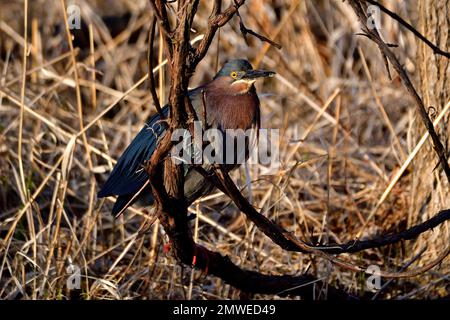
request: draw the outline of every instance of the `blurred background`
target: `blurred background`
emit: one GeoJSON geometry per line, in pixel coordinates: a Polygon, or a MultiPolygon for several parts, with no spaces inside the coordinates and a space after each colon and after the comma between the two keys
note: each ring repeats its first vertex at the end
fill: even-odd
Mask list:
{"type": "MultiPolygon", "coordinates": [[[[80,29],[72,29],[73,51],[69,47],[61,2],[53,0],[29,0],[27,29],[24,23],[24,1],[0,0],[0,299],[239,299],[240,292],[219,279],[179,265],[166,250],[167,238],[157,221],[143,236],[136,233],[148,217],[138,208],[132,208],[116,220],[109,214],[115,199],[97,200],[96,194],[117,159],[155,109],[144,77],[147,72],[148,35],[152,13],[147,0],[65,1],[80,10],[80,29]],[[88,129],[80,135],[80,120],[88,129]],[[71,276],[80,274],[80,283],[71,276]]],[[[315,243],[340,242],[402,230],[429,218],[439,210],[450,207],[447,180],[441,175],[429,141],[420,149],[419,142],[424,132],[414,104],[392,69],[390,80],[378,48],[365,37],[357,35],[361,28],[350,6],[343,1],[282,0],[249,0],[239,11],[247,27],[274,40],[283,47],[279,50],[249,35],[247,44],[241,35],[237,16],[221,30],[189,83],[192,88],[209,81],[228,58],[246,58],[253,66],[276,71],[278,76],[256,84],[262,106],[262,127],[280,129],[280,168],[269,174],[263,166],[244,166],[232,176],[256,208],[302,239],[315,243]],[[420,152],[408,166],[410,156],[419,146],[420,152]]],[[[242,268],[273,274],[310,274],[353,295],[379,299],[444,298],[450,295],[449,259],[419,277],[395,279],[378,293],[368,291],[365,275],[341,269],[318,257],[283,251],[255,228],[223,194],[218,191],[192,205],[190,210],[198,216],[191,224],[198,243],[227,255],[242,268]]],[[[440,82],[424,81],[424,72],[440,73],[421,64],[436,65],[448,74],[448,59],[446,66],[395,21],[381,13],[381,34],[387,42],[399,45],[394,50],[430,109],[431,120],[436,120],[448,101],[450,86],[439,86],[440,82]]],[[[345,261],[362,266],[377,265],[384,271],[397,271],[412,260],[408,270],[413,270],[436,258],[449,244],[448,222],[414,240],[379,249],[341,256],[345,261]]],[[[434,4],[421,11],[422,1],[381,1],[448,51],[449,36],[424,28],[429,15],[438,20],[442,10],[434,4]]],[[[160,36],[155,39],[154,60],[158,96],[165,104],[169,88],[160,36]]],[[[201,1],[190,39],[197,42],[206,27],[213,1],[201,1]]],[[[440,132],[448,132],[448,115],[438,125],[440,132]]],[[[318,288],[317,300],[326,298],[326,288],[318,288]]],[[[278,297],[255,295],[257,299],[278,297]]]]}

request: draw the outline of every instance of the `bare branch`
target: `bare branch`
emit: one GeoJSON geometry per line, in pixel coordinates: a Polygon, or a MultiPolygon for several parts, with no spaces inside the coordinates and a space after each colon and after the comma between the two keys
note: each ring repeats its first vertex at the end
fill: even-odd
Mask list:
{"type": "MultiPolygon", "coordinates": [[[[155,107],[160,116],[161,120],[165,118],[162,111],[159,99],[156,92],[156,88],[154,76],[153,71],[153,47],[155,35],[156,22],[156,18],[155,15],[153,15],[151,23],[150,31],[149,35],[148,56],[148,67],[149,79],[150,83],[149,87],[155,107]]],[[[162,70],[158,71],[162,73],[162,70]]]]}
{"type": "Polygon", "coordinates": [[[290,233],[274,222],[265,217],[256,210],[241,193],[232,180],[222,167],[218,167],[215,171],[215,174],[209,174],[201,168],[196,168],[196,170],[213,183],[218,188],[230,197],[239,209],[267,236],[275,243],[285,250],[309,253],[313,253],[319,251],[331,254],[354,253],[370,249],[378,248],[397,243],[403,240],[410,240],[450,219],[450,209],[441,211],[428,220],[399,233],[382,235],[369,240],[358,240],[350,241],[344,244],[340,244],[316,245],[305,242],[296,238],[290,233]]]}
{"type": "Polygon", "coordinates": [[[214,0],[213,9],[211,13],[211,14],[210,18],[219,14],[221,9],[222,4],[222,0],[214,0]]]}
{"type": "Polygon", "coordinates": [[[203,59],[207,52],[218,29],[226,24],[235,14],[241,5],[242,6],[245,2],[245,0],[237,0],[221,13],[220,13],[220,1],[216,1],[213,7],[213,9],[208,22],[208,27],[205,33],[204,37],[198,46],[195,50],[195,53],[191,63],[190,68],[193,71],[200,61],[203,59]]]}
{"type": "Polygon", "coordinates": [[[369,38],[377,44],[381,52],[387,58],[394,68],[399,76],[403,84],[416,103],[417,110],[423,122],[433,141],[433,146],[448,180],[450,183],[450,168],[445,150],[435,130],[432,122],[427,112],[427,108],[425,107],[421,98],[418,94],[404,69],[390,48],[381,38],[376,29],[369,29],[365,22],[368,18],[360,0],[349,0],[349,3],[353,9],[361,23],[363,29],[369,38]]]}
{"type": "Polygon", "coordinates": [[[380,3],[378,1],[372,0],[358,0],[360,1],[364,1],[371,4],[379,7],[381,11],[382,11],[395,20],[411,32],[433,50],[434,53],[439,54],[448,58],[450,58],[450,52],[445,52],[447,51],[442,50],[434,44],[424,36],[416,29],[398,15],[385,7],[380,3]]]}
{"type": "MultiPolygon", "coordinates": [[[[282,47],[281,45],[270,39],[253,31],[254,30],[249,29],[246,27],[240,14],[238,8],[236,10],[236,14],[239,18],[239,22],[240,30],[246,43],[249,44],[248,41],[247,34],[253,35],[254,36],[264,42],[266,42],[280,50],[282,47]]],[[[236,4],[237,0],[234,0],[235,4],[236,4]]]]}
{"type": "Polygon", "coordinates": [[[151,5],[154,13],[157,17],[159,22],[161,32],[163,33],[163,37],[165,42],[167,52],[169,57],[172,57],[173,51],[171,39],[171,35],[172,31],[171,30],[170,23],[165,5],[165,1],[161,0],[150,0],[151,5]]]}

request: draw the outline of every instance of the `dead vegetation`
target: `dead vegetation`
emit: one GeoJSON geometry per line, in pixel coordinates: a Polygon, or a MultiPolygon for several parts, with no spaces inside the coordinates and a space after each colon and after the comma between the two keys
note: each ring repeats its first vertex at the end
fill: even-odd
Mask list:
{"type": "MultiPolygon", "coordinates": [[[[144,236],[137,233],[147,217],[134,208],[115,221],[110,215],[111,200],[97,201],[95,194],[114,162],[151,113],[155,112],[146,79],[148,37],[152,13],[147,1],[75,1],[82,9],[83,30],[75,34],[73,50],[69,44],[61,2],[30,1],[28,13],[28,33],[24,32],[23,2],[6,1],[0,14],[0,289],[0,298],[73,298],[110,299],[151,298],[236,299],[241,293],[217,278],[181,266],[164,250],[167,238],[157,221],[144,236]],[[68,290],[66,283],[72,264],[80,268],[82,280],[80,290],[68,290]]],[[[351,8],[340,1],[274,1],[252,0],[239,10],[247,27],[267,36],[283,46],[280,51],[250,36],[247,45],[242,37],[237,16],[220,31],[189,85],[194,87],[210,79],[222,62],[230,57],[245,57],[253,63],[277,71],[277,78],[259,85],[263,127],[280,128],[282,140],[280,151],[281,168],[269,174],[257,166],[242,169],[233,176],[255,207],[299,238],[312,243],[346,242],[387,232],[398,232],[426,219],[411,210],[412,164],[401,170],[421,144],[414,138],[420,123],[411,99],[396,76],[390,81],[377,47],[363,37],[355,36],[361,29],[351,8]]],[[[216,192],[193,205],[189,210],[198,217],[192,223],[195,239],[203,246],[229,256],[238,266],[268,274],[313,275],[333,287],[339,287],[352,295],[372,297],[374,293],[366,293],[366,275],[336,267],[320,257],[282,251],[250,223],[222,193],[216,192]]],[[[412,241],[340,257],[350,264],[366,266],[374,264],[386,271],[415,270],[437,258],[449,245],[448,222],[412,241]]],[[[376,298],[442,298],[448,295],[449,258],[421,276],[392,280],[376,298]]],[[[382,33],[388,42],[398,44],[394,51],[413,79],[417,76],[415,60],[417,41],[412,34],[400,29],[396,22],[382,16],[382,33]]],[[[155,79],[160,100],[165,103],[168,93],[167,69],[161,47],[163,39],[155,40],[155,79]]],[[[196,33],[190,38],[198,42],[203,34],[211,7],[202,2],[194,28],[196,33]]],[[[397,3],[389,8],[415,24],[415,6],[397,3]]],[[[323,299],[328,289],[317,288],[317,299],[323,299]]],[[[439,113],[432,119],[439,123],[439,113]]],[[[442,195],[442,209],[447,197],[442,195]]],[[[442,113],[448,112],[448,103],[442,113]]]]}

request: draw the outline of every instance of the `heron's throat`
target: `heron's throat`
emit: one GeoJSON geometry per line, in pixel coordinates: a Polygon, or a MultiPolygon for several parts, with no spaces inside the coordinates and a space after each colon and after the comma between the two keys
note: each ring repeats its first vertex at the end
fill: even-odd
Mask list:
{"type": "Polygon", "coordinates": [[[257,79],[243,79],[235,81],[231,84],[231,89],[233,93],[238,94],[243,94],[248,93],[253,86],[253,85],[256,80],[257,79]]]}

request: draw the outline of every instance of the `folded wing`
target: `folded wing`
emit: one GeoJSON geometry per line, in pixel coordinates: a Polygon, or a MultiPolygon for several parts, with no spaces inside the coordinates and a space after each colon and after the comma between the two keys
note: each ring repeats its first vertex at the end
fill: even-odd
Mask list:
{"type": "MultiPolygon", "coordinates": [[[[148,178],[147,174],[143,167],[144,162],[149,160],[159,141],[164,135],[166,128],[164,122],[160,121],[159,114],[154,114],[147,122],[121,156],[103,187],[98,193],[98,198],[116,195],[122,196],[122,200],[127,198],[131,199],[134,194],[144,185],[148,178]]],[[[168,109],[166,106],[163,110],[164,115],[168,114],[168,109]]]]}

